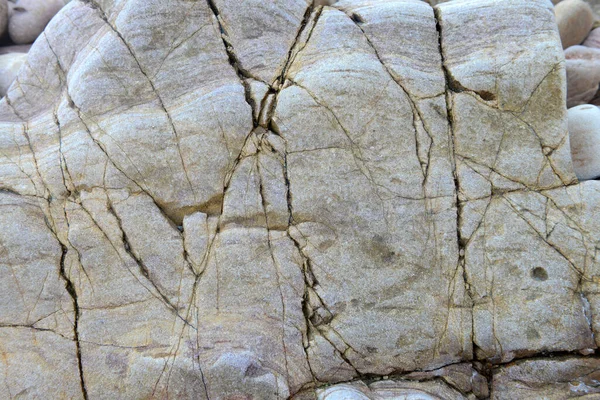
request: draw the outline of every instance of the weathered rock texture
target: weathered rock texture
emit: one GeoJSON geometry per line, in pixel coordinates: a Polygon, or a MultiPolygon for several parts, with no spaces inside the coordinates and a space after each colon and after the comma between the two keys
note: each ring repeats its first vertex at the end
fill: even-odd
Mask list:
{"type": "Polygon", "coordinates": [[[207,399],[364,398],[333,396],[323,386],[365,378],[369,383],[340,387],[373,398],[427,394],[431,398],[486,398],[491,387],[494,397],[526,398],[517,382],[525,375],[534,389],[548,380],[521,368],[493,365],[553,352],[565,355],[566,362],[542,359],[549,370],[579,377],[578,362],[597,369],[598,292],[599,183],[577,184],[570,157],[565,102],[565,75],[562,51],[551,3],[544,0],[457,0],[435,8],[418,0],[342,1],[322,8],[307,1],[217,0],[209,1],[107,0],[69,3],[31,48],[26,64],[0,105],[0,286],[0,385],[7,397],[113,399],[182,398],[207,399]]]}

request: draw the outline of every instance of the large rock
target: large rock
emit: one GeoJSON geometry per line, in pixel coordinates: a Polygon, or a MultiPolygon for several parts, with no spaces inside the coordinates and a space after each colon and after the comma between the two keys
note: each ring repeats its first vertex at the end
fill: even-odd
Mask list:
{"type": "Polygon", "coordinates": [[[590,354],[597,348],[600,264],[595,256],[600,227],[600,183],[577,183],[571,160],[565,103],[563,53],[550,2],[541,0],[455,0],[434,8],[420,0],[342,0],[324,7],[308,1],[273,1],[101,0],[69,3],[33,45],[21,72],[0,105],[0,274],[0,350],[0,381],[10,397],[146,399],[150,398],[255,399],[362,398],[486,398],[490,366],[519,357],[571,351],[590,354]],[[334,390],[327,385],[368,377],[378,382],[345,384],[334,390]]]}

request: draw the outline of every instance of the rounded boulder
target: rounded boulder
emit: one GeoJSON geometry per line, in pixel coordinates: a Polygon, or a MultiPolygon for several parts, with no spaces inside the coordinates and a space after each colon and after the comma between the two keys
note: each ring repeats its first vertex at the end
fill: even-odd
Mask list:
{"type": "Polygon", "coordinates": [[[52,18],[66,3],[62,0],[17,0],[9,3],[9,11],[8,30],[11,40],[16,44],[26,44],[33,43],[41,33],[52,18]]]}
{"type": "Polygon", "coordinates": [[[587,3],[582,0],[563,0],[555,6],[554,10],[562,44],[565,49],[571,46],[581,44],[589,34],[594,24],[594,14],[591,7],[587,3]]]}
{"type": "Polygon", "coordinates": [[[591,48],[583,46],[573,46],[565,50],[567,81],[567,107],[573,107],[579,105],[588,103],[597,94],[600,83],[600,49],[591,48]]]}

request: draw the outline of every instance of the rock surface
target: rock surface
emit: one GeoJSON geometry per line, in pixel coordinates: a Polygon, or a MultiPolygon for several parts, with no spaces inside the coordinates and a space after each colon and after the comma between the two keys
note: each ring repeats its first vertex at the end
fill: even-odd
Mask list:
{"type": "Polygon", "coordinates": [[[491,398],[497,400],[540,398],[551,400],[555,400],[571,398],[587,398],[591,399],[598,398],[600,391],[598,384],[600,380],[600,372],[598,368],[598,360],[594,358],[570,357],[562,357],[550,360],[539,359],[519,362],[500,368],[493,376],[493,390],[491,398]]]}
{"type": "Polygon", "coordinates": [[[588,35],[593,26],[595,17],[592,9],[589,4],[582,0],[563,0],[556,5],[554,9],[562,43],[564,48],[581,44],[588,35]]]}
{"type": "MultiPolygon", "coordinates": [[[[524,396],[505,362],[555,352],[595,353],[600,321],[598,241],[600,230],[600,182],[578,183],[571,160],[566,111],[563,53],[550,2],[541,0],[456,0],[435,7],[418,0],[341,0],[323,8],[306,1],[274,1],[101,0],[69,3],[31,48],[25,65],[0,105],[0,347],[0,384],[11,397],[81,398],[300,399],[484,398],[489,394],[511,398],[537,398],[535,390],[524,396]]],[[[576,368],[547,359],[547,370],[579,376],[576,368]]],[[[597,369],[599,360],[590,355],[579,359],[597,369]]]]}

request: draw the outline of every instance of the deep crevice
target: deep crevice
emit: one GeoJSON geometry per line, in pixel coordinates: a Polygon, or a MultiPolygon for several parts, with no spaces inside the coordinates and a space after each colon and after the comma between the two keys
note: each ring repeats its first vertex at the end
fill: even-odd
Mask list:
{"type": "Polygon", "coordinates": [[[23,196],[23,195],[12,189],[8,188],[0,187],[0,194],[7,194],[19,196],[23,196]]]}
{"type": "Polygon", "coordinates": [[[74,339],[76,347],[76,353],[82,393],[84,400],[88,400],[88,395],[85,383],[82,359],[81,348],[79,337],[79,327],[80,309],[79,307],[77,293],[73,283],[67,275],[65,268],[65,262],[68,251],[67,247],[64,244],[60,243],[62,253],[61,253],[59,274],[65,283],[65,287],[72,300],[74,311],[74,339]]]}
{"type": "MultiPolygon", "coordinates": [[[[280,74],[272,84],[262,100],[259,113],[260,123],[269,131],[278,136],[280,132],[274,124],[273,119],[279,95],[284,86],[289,68],[294,62],[296,57],[307,45],[317,24],[323,9],[312,2],[306,9],[295,38],[288,51],[285,62],[280,74]],[[300,40],[312,20],[311,26],[304,42],[300,45],[300,40]]],[[[290,228],[294,226],[291,186],[288,165],[288,158],[287,141],[283,137],[285,148],[282,155],[282,164],[286,194],[288,217],[288,225],[286,231],[287,236],[293,244],[303,261],[302,269],[305,285],[305,290],[302,298],[301,305],[305,320],[306,328],[306,342],[303,347],[307,364],[313,379],[311,383],[307,383],[303,388],[309,386],[316,387],[319,382],[312,368],[307,350],[312,332],[314,328],[311,322],[312,311],[309,302],[309,290],[314,288],[316,282],[309,259],[304,253],[300,244],[290,233],[290,228]]],[[[262,207],[267,215],[264,202],[262,207]]],[[[261,182],[261,196],[263,200],[261,182]]],[[[210,4],[213,0],[207,0],[210,4]]],[[[292,397],[298,393],[293,393],[292,397]]]]}
{"type": "Polygon", "coordinates": [[[241,63],[234,50],[233,46],[229,40],[229,36],[221,21],[220,12],[213,0],[206,0],[207,4],[218,24],[220,35],[229,63],[234,70],[239,79],[244,90],[245,100],[252,110],[252,116],[254,128],[258,127],[258,120],[260,114],[256,115],[254,111],[256,108],[256,103],[252,95],[251,87],[247,81],[247,79],[251,79],[265,83],[261,80],[251,75],[248,71],[243,68],[241,63]]]}
{"type": "MultiPolygon", "coordinates": [[[[278,86],[279,88],[284,84],[287,73],[295,58],[294,51],[296,48],[310,20],[310,18],[315,8],[314,2],[306,8],[300,25],[298,29],[292,45],[289,49],[287,54],[286,61],[279,76],[277,77],[276,82],[278,82],[278,86]]],[[[320,15],[320,11],[314,20],[313,29],[320,15]]],[[[310,33],[306,41],[305,46],[310,38],[310,33]]]]}
{"type": "Polygon", "coordinates": [[[364,20],[360,15],[356,13],[352,13],[351,16],[350,16],[353,21],[358,24],[364,22],[364,20]]]}
{"type": "Polygon", "coordinates": [[[288,223],[287,236],[292,242],[298,253],[303,260],[302,271],[304,282],[304,291],[301,302],[301,306],[306,326],[306,343],[303,345],[306,361],[313,379],[313,386],[317,385],[318,381],[310,363],[310,358],[308,353],[308,349],[310,345],[311,336],[314,335],[313,329],[315,329],[312,324],[311,319],[313,311],[311,308],[309,300],[309,290],[313,288],[316,282],[310,263],[309,257],[304,253],[300,244],[290,233],[290,228],[294,225],[293,214],[292,197],[287,160],[287,141],[286,148],[283,157],[283,162],[284,180],[286,188],[286,196],[288,212],[288,223]]]}
{"type": "Polygon", "coordinates": [[[282,324],[281,328],[282,332],[282,337],[281,337],[284,361],[285,365],[287,384],[289,388],[290,384],[290,377],[287,353],[287,347],[285,338],[286,330],[286,302],[281,287],[281,277],[280,268],[274,253],[273,242],[271,236],[268,207],[263,180],[263,171],[261,170],[259,156],[262,148],[259,147],[255,156],[257,160],[256,167],[259,183],[259,187],[258,189],[265,220],[265,225],[267,236],[267,244],[269,251],[271,260],[273,264],[282,310],[282,324]]]}
{"type": "Polygon", "coordinates": [[[301,23],[293,43],[288,52],[284,66],[280,74],[275,81],[261,103],[261,110],[260,115],[265,115],[265,126],[274,133],[279,135],[279,130],[273,120],[274,115],[280,93],[283,89],[287,79],[288,72],[298,55],[307,45],[311,38],[315,28],[323,11],[323,6],[317,9],[313,1],[306,9],[301,23]],[[311,21],[313,14],[312,25],[302,46],[299,42],[311,21]],[[272,99],[268,98],[272,95],[272,99]]]}
{"type": "MultiPolygon", "coordinates": [[[[445,97],[448,127],[450,154],[452,162],[455,191],[455,200],[457,212],[456,219],[456,231],[458,255],[458,263],[457,268],[462,268],[463,280],[465,293],[467,294],[471,311],[471,337],[472,353],[471,357],[474,357],[476,346],[474,332],[475,325],[473,308],[474,304],[467,273],[465,258],[466,247],[468,243],[468,238],[463,238],[461,229],[463,218],[463,209],[464,205],[460,200],[461,187],[458,175],[455,148],[454,119],[452,100],[452,96],[458,86],[463,87],[453,77],[446,63],[446,59],[443,44],[443,39],[442,16],[439,7],[433,7],[436,29],[438,36],[438,46],[441,62],[446,84],[445,97]]],[[[488,390],[491,383],[488,377],[488,390]]]]}
{"type": "MultiPolygon", "coordinates": [[[[445,98],[446,102],[447,118],[449,133],[449,139],[453,171],[457,211],[457,235],[459,254],[459,262],[464,263],[464,254],[466,241],[461,234],[460,228],[462,217],[462,207],[459,201],[459,196],[461,192],[460,188],[460,184],[456,167],[454,124],[454,119],[452,107],[452,100],[450,96],[455,92],[452,85],[453,80],[446,64],[443,48],[443,36],[441,24],[441,13],[437,7],[433,9],[436,22],[436,29],[438,33],[438,41],[439,51],[441,59],[441,63],[446,82],[446,94],[445,98]]],[[[465,277],[465,284],[467,284],[466,275],[465,277]]]]}

